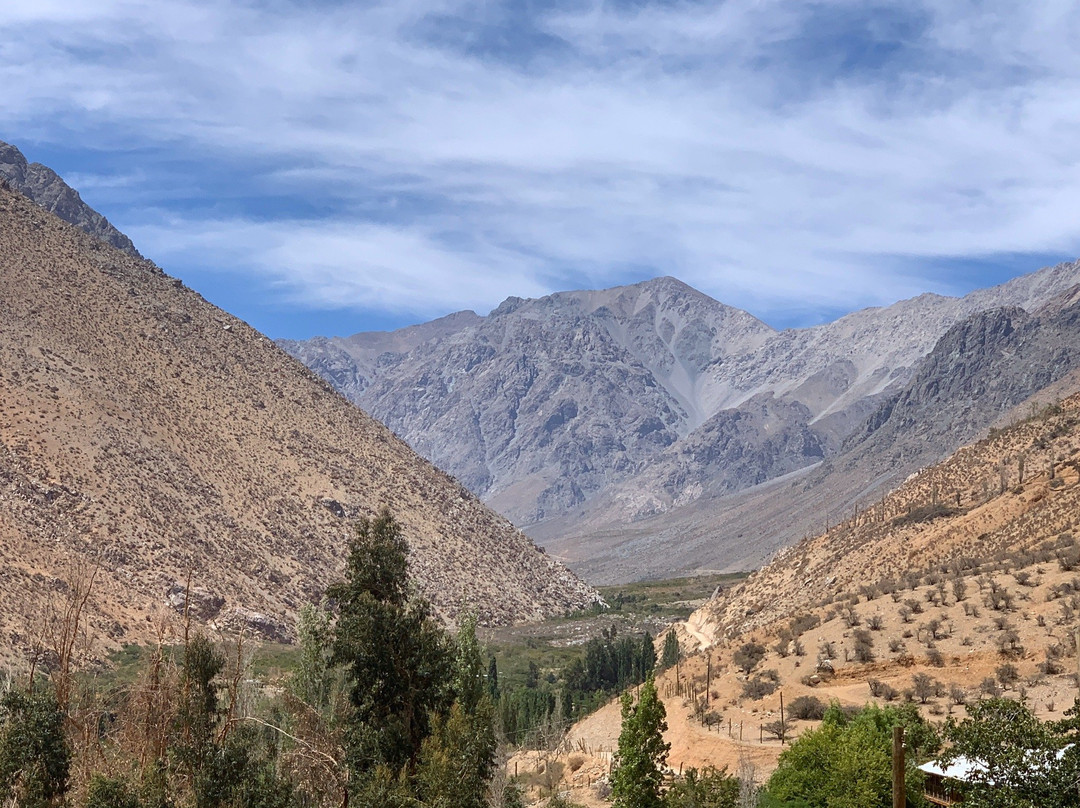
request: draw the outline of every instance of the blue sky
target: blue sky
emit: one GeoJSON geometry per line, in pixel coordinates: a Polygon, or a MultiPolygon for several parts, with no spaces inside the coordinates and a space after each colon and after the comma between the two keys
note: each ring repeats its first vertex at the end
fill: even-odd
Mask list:
{"type": "Polygon", "coordinates": [[[400,326],[468,307],[484,314],[507,296],[611,286],[669,273],[776,326],[801,326],[928,291],[957,294],[1080,254],[1080,14],[1067,2],[729,0],[725,2],[474,2],[463,0],[336,2],[154,0],[7,0],[0,9],[0,137],[54,168],[166,270],[274,337],[302,337],[400,326]]]}

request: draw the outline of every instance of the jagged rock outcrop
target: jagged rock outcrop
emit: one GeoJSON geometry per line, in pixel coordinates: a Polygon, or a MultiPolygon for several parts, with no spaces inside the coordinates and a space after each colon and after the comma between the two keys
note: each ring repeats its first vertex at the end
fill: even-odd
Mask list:
{"type": "Polygon", "coordinates": [[[39,163],[29,163],[15,146],[0,141],[0,179],[5,181],[15,190],[25,195],[41,207],[106,243],[134,257],[141,257],[129,238],[114,227],[107,219],[84,202],[77,191],[69,186],[51,169],[39,163]]]}
{"type": "Polygon", "coordinates": [[[880,469],[919,467],[941,459],[944,453],[974,439],[999,416],[1080,366],[1080,304],[1071,290],[1047,303],[1035,316],[1015,306],[982,311],[953,327],[942,337],[905,389],[882,404],[845,446],[844,464],[858,463],[880,469]]]}
{"type": "Polygon", "coordinates": [[[937,461],[984,432],[1021,403],[1080,372],[1080,305],[1072,288],[1031,314],[1015,307],[998,308],[973,315],[945,333],[903,388],[886,399],[835,455],[789,479],[780,478],[733,495],[705,493],[694,502],[676,504],[665,513],[632,523],[617,520],[621,503],[613,493],[598,498],[592,511],[583,510],[548,526],[558,533],[545,541],[548,548],[594,580],[601,582],[690,571],[757,567],[773,553],[848,516],[872,502],[920,468],[937,461]]]}

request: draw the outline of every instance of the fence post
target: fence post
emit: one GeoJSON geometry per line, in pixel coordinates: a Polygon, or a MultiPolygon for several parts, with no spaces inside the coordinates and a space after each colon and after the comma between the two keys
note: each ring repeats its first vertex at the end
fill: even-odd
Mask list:
{"type": "Polygon", "coordinates": [[[780,692],[780,722],[781,726],[780,741],[783,747],[785,740],[786,729],[784,713],[784,699],[782,689],[780,692]]]}
{"type": "Polygon", "coordinates": [[[892,804],[893,808],[906,808],[904,751],[903,747],[904,731],[903,726],[893,726],[892,761],[892,777],[893,797],[892,804]]]}

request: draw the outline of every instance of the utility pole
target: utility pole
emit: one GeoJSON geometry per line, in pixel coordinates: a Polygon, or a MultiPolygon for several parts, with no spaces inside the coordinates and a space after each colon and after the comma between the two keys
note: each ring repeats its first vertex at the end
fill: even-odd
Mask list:
{"type": "Polygon", "coordinates": [[[707,670],[706,691],[705,695],[706,707],[710,706],[709,705],[711,681],[711,652],[709,652],[707,656],[707,670]]]}
{"type": "Polygon", "coordinates": [[[782,689],[780,692],[780,716],[781,732],[780,737],[781,745],[784,746],[786,732],[784,710],[784,699],[782,689]]]}
{"type": "Polygon", "coordinates": [[[892,804],[893,808],[906,808],[904,747],[903,749],[904,731],[903,726],[893,726],[892,767],[892,783],[893,797],[892,804]]]}

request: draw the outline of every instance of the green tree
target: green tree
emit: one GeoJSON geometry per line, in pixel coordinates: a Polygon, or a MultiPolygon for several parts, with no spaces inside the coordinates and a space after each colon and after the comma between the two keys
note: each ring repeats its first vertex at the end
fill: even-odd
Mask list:
{"type": "Polygon", "coordinates": [[[764,805],[802,806],[806,808],[874,808],[891,803],[891,758],[892,728],[897,725],[905,727],[905,743],[910,751],[907,760],[907,801],[910,806],[923,806],[921,773],[915,768],[915,758],[936,750],[938,743],[934,731],[919,715],[914,705],[881,708],[870,705],[850,719],[835,703],[827,711],[820,727],[806,732],[781,754],[778,766],[768,783],[763,800],[764,805]]]}
{"type": "Polygon", "coordinates": [[[407,546],[397,522],[386,509],[375,520],[362,519],[350,547],[345,581],[330,588],[327,594],[338,603],[339,615],[336,625],[331,663],[345,665],[350,678],[349,699],[354,710],[346,734],[347,760],[355,783],[359,783],[381,765],[393,772],[414,772],[423,741],[430,733],[430,717],[447,712],[453,675],[452,652],[444,631],[431,619],[426,602],[409,596],[407,585],[407,546]]]}
{"type": "Polygon", "coordinates": [[[661,791],[663,771],[670,745],[664,741],[663,734],[667,729],[665,708],[658,696],[652,674],[649,674],[641,688],[638,703],[634,705],[630,692],[624,692],[621,702],[622,712],[622,723],[612,776],[612,795],[615,808],[662,808],[661,791]]]}
{"type": "Polygon", "coordinates": [[[67,788],[71,754],[64,733],[64,714],[51,692],[25,693],[11,690],[0,699],[0,803],[17,805],[21,808],[43,808],[61,804],[67,788]]]}
{"type": "Polygon", "coordinates": [[[656,653],[654,640],[650,633],[646,631],[641,640],[640,655],[638,665],[637,676],[643,679],[654,671],[656,664],[656,653]]]}
{"type": "Polygon", "coordinates": [[[224,658],[207,637],[198,633],[185,644],[180,678],[180,697],[174,731],[173,752],[174,759],[184,771],[193,791],[196,808],[207,808],[221,803],[227,784],[220,781],[214,764],[218,753],[215,735],[220,712],[216,678],[225,665],[224,658]]]}
{"type": "Polygon", "coordinates": [[[434,808],[484,808],[489,783],[494,772],[496,741],[493,724],[494,709],[487,691],[481,650],[476,635],[476,617],[471,615],[463,620],[456,639],[456,659],[453,688],[455,700],[447,716],[433,716],[431,734],[423,741],[417,777],[418,789],[425,805],[434,808]]]}
{"type": "Polygon", "coordinates": [[[1074,746],[1064,749],[1070,739],[1067,734],[1074,722],[1066,721],[1055,724],[1040,721],[1025,705],[1009,699],[994,698],[968,704],[968,718],[958,723],[950,717],[944,733],[952,745],[942,759],[947,764],[960,756],[982,763],[970,772],[971,783],[963,803],[974,808],[1061,808],[1080,804],[1080,751],[1074,746]]]}
{"type": "Polygon", "coordinates": [[[485,710],[483,717],[470,716],[459,702],[454,702],[448,715],[434,718],[431,735],[424,740],[417,776],[418,790],[423,799],[423,805],[432,808],[485,808],[487,788],[494,763],[495,740],[490,721],[491,713],[485,710]]]}
{"type": "MultiPolygon", "coordinates": [[[[278,746],[269,742],[252,726],[232,726],[223,721],[225,711],[220,702],[218,677],[225,665],[224,656],[207,637],[198,633],[185,644],[182,662],[178,710],[173,730],[172,761],[174,771],[173,790],[189,790],[192,804],[197,808],[290,808],[293,804],[293,789],[288,781],[278,776],[274,758],[278,746]]],[[[102,782],[99,789],[119,788],[116,783],[102,782]]],[[[161,803],[150,793],[148,802],[161,803]]]]}
{"type": "Polygon", "coordinates": [[[491,656],[489,662],[487,680],[487,685],[489,696],[493,702],[497,702],[500,694],[499,688],[498,667],[495,656],[491,656]]]}
{"type": "Polygon", "coordinates": [[[672,628],[666,633],[661,658],[661,667],[664,669],[675,666],[680,657],[680,649],[676,633],[672,628]]]}
{"type": "Polygon", "coordinates": [[[332,615],[324,604],[319,606],[308,603],[302,606],[298,614],[297,632],[299,659],[298,668],[291,681],[292,690],[301,701],[316,710],[323,710],[327,705],[331,692],[332,615]]]}

